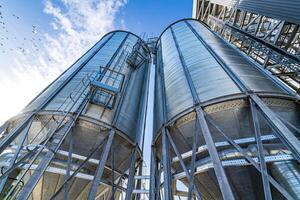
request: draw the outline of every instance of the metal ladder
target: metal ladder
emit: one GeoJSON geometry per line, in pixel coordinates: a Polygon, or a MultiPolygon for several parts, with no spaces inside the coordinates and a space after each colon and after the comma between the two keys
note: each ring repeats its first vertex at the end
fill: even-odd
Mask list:
{"type": "MultiPolygon", "coordinates": [[[[149,200],[149,188],[145,188],[145,187],[141,182],[140,187],[141,188],[138,188],[134,189],[132,193],[134,194],[132,195],[136,195],[134,196],[145,194],[149,200]]],[[[146,180],[150,180],[150,176],[148,175],[137,175],[136,177],[135,175],[135,180],[137,181],[146,180]]],[[[150,183],[149,181],[149,185],[150,187],[150,183]]]]}

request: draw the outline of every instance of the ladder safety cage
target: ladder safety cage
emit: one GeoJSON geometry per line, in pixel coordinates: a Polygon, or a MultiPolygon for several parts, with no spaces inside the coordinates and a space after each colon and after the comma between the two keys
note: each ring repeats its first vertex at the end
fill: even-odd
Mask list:
{"type": "Polygon", "coordinates": [[[147,59],[144,55],[145,50],[141,40],[139,40],[133,47],[131,54],[128,56],[127,61],[128,65],[135,69],[139,68],[147,59]]]}
{"type": "Polygon", "coordinates": [[[93,104],[99,105],[109,109],[113,109],[116,101],[117,94],[121,92],[124,80],[125,75],[121,73],[108,68],[109,67],[100,67],[100,71],[96,74],[96,78],[90,82],[93,93],[90,102],[93,104]]]}

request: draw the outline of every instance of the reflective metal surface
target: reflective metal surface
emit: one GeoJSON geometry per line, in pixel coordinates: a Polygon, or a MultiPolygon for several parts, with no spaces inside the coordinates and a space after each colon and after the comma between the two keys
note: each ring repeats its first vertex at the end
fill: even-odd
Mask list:
{"type": "MultiPolygon", "coordinates": [[[[180,48],[183,54],[183,58],[186,63],[197,92],[201,102],[205,102],[214,99],[226,96],[242,93],[240,90],[214,57],[209,52],[203,44],[190,29],[184,21],[180,21],[172,26],[180,48]]],[[[190,90],[188,90],[188,85],[184,75],[177,51],[169,28],[162,35],[158,45],[158,67],[162,67],[164,78],[163,76],[166,93],[166,100],[167,118],[169,120],[183,111],[193,106],[190,90]]],[[[189,23],[201,37],[205,38],[205,43],[210,46],[226,65],[230,66],[230,68],[252,91],[257,92],[288,94],[282,89],[268,77],[259,70],[248,60],[243,57],[234,49],[228,45],[204,26],[197,21],[191,20],[189,23]]],[[[158,99],[160,90],[162,89],[158,80],[156,93],[158,99]]],[[[157,124],[163,124],[160,120],[157,124]]],[[[156,101],[157,105],[161,101],[156,101]]],[[[160,115],[158,110],[156,115],[160,115]]]]}
{"type": "MultiPolygon", "coordinates": [[[[163,176],[163,180],[153,177],[157,185],[161,180],[164,193],[168,192],[167,200],[180,196],[188,197],[191,193],[204,199],[289,199],[298,198],[298,194],[294,192],[300,182],[295,174],[293,178],[292,172],[287,170],[289,161],[296,164],[293,169],[299,173],[299,169],[295,168],[299,161],[299,142],[298,137],[300,125],[300,106],[295,95],[284,84],[277,81],[268,73],[260,68],[200,22],[188,19],[178,21],[168,27],[162,34],[157,43],[157,61],[155,93],[153,153],[155,151],[155,158],[152,164],[153,170],[158,177],[163,176]],[[182,181],[188,188],[188,192],[181,191],[175,186],[178,180],[182,181]],[[291,181],[280,179],[287,173],[292,176],[291,181]],[[166,170],[169,164],[170,171],[166,170]],[[194,174],[194,179],[189,178],[194,174]]],[[[154,197],[161,195],[159,191],[152,190],[154,197]]]]}
{"type": "Polygon", "coordinates": [[[267,16],[296,23],[300,24],[300,15],[298,11],[298,9],[300,6],[300,1],[298,0],[291,1],[287,2],[283,0],[266,0],[262,1],[258,0],[222,0],[224,1],[218,0],[212,0],[213,3],[215,3],[234,6],[240,9],[246,10],[252,12],[260,14],[263,14],[267,16]]]}
{"type": "Polygon", "coordinates": [[[300,175],[299,170],[300,172],[299,166],[298,164],[292,161],[283,161],[281,162],[276,162],[271,164],[271,172],[278,181],[282,183],[293,196],[296,199],[300,199],[300,175]]]}
{"type": "Polygon", "coordinates": [[[266,1],[252,0],[193,0],[193,18],[205,23],[213,31],[217,33],[221,37],[241,51],[243,55],[250,58],[262,69],[266,69],[273,75],[273,79],[282,81],[288,85],[293,92],[300,94],[300,76],[299,72],[300,66],[300,53],[299,49],[300,33],[300,16],[298,11],[300,8],[300,1],[264,0],[266,1]]]}
{"type": "MultiPolygon", "coordinates": [[[[133,183],[135,172],[135,166],[140,164],[147,107],[148,84],[149,78],[150,53],[145,42],[134,34],[124,31],[114,31],[106,35],[59,77],[26,106],[22,113],[7,121],[0,134],[0,164],[2,171],[0,178],[1,199],[75,199],[116,198],[126,191],[129,184],[125,184],[127,178],[133,183]],[[127,62],[129,57],[131,62],[127,62]]],[[[131,185],[131,191],[127,193],[127,199],[131,197],[133,190],[131,185]]]]}
{"type": "MultiPolygon", "coordinates": [[[[118,96],[116,106],[111,110],[104,110],[103,107],[90,104],[87,106],[85,115],[104,122],[108,124],[112,124],[114,117],[116,122],[115,126],[124,133],[128,135],[135,142],[136,137],[140,138],[142,137],[135,134],[142,131],[137,123],[140,113],[141,117],[144,114],[139,112],[145,105],[145,98],[147,94],[142,91],[146,91],[148,75],[148,62],[144,62],[137,70],[131,70],[129,65],[126,63],[126,59],[132,51],[133,47],[139,40],[136,36],[129,33],[119,31],[121,32],[113,32],[108,34],[103,38],[81,58],[77,61],[61,76],[56,80],[41,94],[24,109],[23,112],[35,111],[41,103],[52,94],[54,93],[56,89],[62,86],[60,90],[42,110],[49,111],[59,110],[63,111],[68,109],[67,105],[73,100],[63,101],[67,98],[80,82],[85,75],[90,73],[94,73],[98,71],[100,67],[104,67],[108,65],[108,69],[116,70],[125,75],[128,85],[125,96],[120,102],[120,95],[118,96]],[[117,117],[116,115],[117,108],[120,103],[120,110],[117,117]],[[98,114],[104,112],[102,116],[98,114]],[[66,81],[69,77],[71,80],[66,81]],[[116,55],[114,54],[118,51],[116,55]]],[[[149,52],[144,52],[144,56],[149,59],[149,52]]],[[[77,107],[76,106],[71,110],[75,111],[77,107]]],[[[77,102],[78,106],[81,102],[77,102]]],[[[122,89],[124,89],[124,84],[122,89]]]]}

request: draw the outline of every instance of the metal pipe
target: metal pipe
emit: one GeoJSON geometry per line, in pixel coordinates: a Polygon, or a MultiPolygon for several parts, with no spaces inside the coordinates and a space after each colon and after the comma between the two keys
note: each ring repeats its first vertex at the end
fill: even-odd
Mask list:
{"type": "Polygon", "coordinates": [[[275,162],[270,165],[270,170],[275,179],[284,187],[295,200],[300,200],[300,169],[299,164],[298,164],[294,161],[282,161],[278,162],[275,162]]]}

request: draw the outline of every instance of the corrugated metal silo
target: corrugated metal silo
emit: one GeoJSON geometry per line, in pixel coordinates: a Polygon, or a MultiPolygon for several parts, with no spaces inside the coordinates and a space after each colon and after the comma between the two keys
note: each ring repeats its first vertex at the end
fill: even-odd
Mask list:
{"type": "Polygon", "coordinates": [[[167,28],[160,37],[157,44],[157,54],[154,119],[154,130],[152,168],[151,196],[153,200],[159,193],[161,171],[163,171],[163,191],[164,199],[173,199],[174,195],[193,196],[204,199],[272,199],[300,198],[300,187],[299,164],[300,149],[299,136],[300,118],[298,97],[288,88],[259,67],[224,40],[211,31],[206,26],[195,20],[180,20],[167,28]],[[176,191],[175,180],[180,180],[188,186],[189,192],[176,191]]]}
{"type": "Polygon", "coordinates": [[[1,183],[0,187],[3,198],[12,199],[47,199],[54,198],[81,199],[110,198],[112,194],[119,195],[126,190],[129,199],[133,187],[135,168],[141,161],[141,154],[144,130],[149,71],[150,53],[145,43],[138,37],[131,33],[123,31],[115,31],[107,34],[31,102],[20,114],[9,120],[2,126],[0,145],[1,154],[0,158],[2,169],[1,183]],[[127,183],[127,189],[123,186],[125,178],[127,183]]]}

